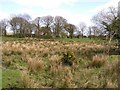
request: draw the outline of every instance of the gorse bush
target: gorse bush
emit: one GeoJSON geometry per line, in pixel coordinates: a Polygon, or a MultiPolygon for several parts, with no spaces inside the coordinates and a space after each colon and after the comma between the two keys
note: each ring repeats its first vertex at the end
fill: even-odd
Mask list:
{"type": "Polygon", "coordinates": [[[75,64],[76,60],[76,56],[75,56],[74,52],[73,52],[69,50],[68,51],[63,53],[62,63],[66,65],[73,66],[71,65],[75,64]]]}

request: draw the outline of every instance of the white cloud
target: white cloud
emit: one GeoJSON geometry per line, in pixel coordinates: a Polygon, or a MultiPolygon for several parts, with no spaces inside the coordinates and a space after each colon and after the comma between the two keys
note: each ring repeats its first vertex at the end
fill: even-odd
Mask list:
{"type": "Polygon", "coordinates": [[[74,13],[70,11],[68,11],[64,9],[57,8],[57,9],[48,10],[45,12],[37,12],[33,9],[25,8],[27,9],[23,9],[19,10],[19,14],[20,13],[22,14],[25,13],[29,14],[32,18],[33,19],[34,19],[39,16],[40,16],[40,17],[49,15],[54,16],[61,16],[65,18],[65,20],[66,18],[68,22],[73,24],[77,25],[81,22],[85,22],[88,26],[89,25],[91,24],[90,20],[91,16],[86,14],[87,15],[85,15],[81,13],[74,13]]]}
{"type": "Polygon", "coordinates": [[[4,19],[9,17],[8,13],[4,12],[5,11],[0,11],[0,20],[4,19]]]}
{"type": "Polygon", "coordinates": [[[62,16],[68,20],[68,22],[73,24],[77,25],[81,22],[84,22],[88,25],[90,25],[90,20],[91,16],[89,15],[85,15],[81,13],[75,13],[64,10],[60,9],[56,11],[53,11],[52,15],[58,15],[62,16]]]}
{"type": "Polygon", "coordinates": [[[79,0],[13,0],[13,2],[15,2],[17,4],[27,7],[40,7],[46,9],[51,9],[59,7],[61,4],[66,4],[71,5],[79,0]]]}
{"type": "Polygon", "coordinates": [[[100,6],[98,6],[94,9],[88,11],[92,13],[97,13],[102,10],[104,9],[112,6],[113,7],[118,7],[118,4],[119,0],[111,0],[106,3],[100,6]]]}
{"type": "MultiPolygon", "coordinates": [[[[90,20],[92,15],[84,15],[81,13],[77,14],[79,13],[73,13],[59,8],[60,5],[64,4],[69,5],[73,5],[78,2],[80,3],[81,1],[81,3],[84,2],[104,2],[104,0],[88,0],[90,1],[86,0],[33,0],[35,1],[31,0],[14,0],[14,2],[20,5],[27,7],[26,9],[22,10],[21,11],[21,12],[25,12],[29,14],[35,18],[35,17],[40,16],[50,15],[54,16],[58,15],[62,16],[67,19],[70,23],[77,24],[82,21],[87,23],[87,25],[90,25],[91,24],[90,20]],[[44,13],[34,12],[36,11],[32,10],[32,7],[40,7],[44,9],[47,9],[48,11],[44,13]]],[[[100,6],[96,7],[96,8],[89,11],[88,12],[92,13],[96,13],[95,14],[105,8],[106,8],[110,6],[117,6],[117,4],[119,0],[111,0],[106,3],[100,6]]]]}
{"type": "MultiPolygon", "coordinates": [[[[102,9],[110,6],[116,6],[119,0],[111,0],[105,4],[97,7],[96,8],[89,11],[91,14],[89,15],[85,14],[78,12],[80,13],[75,12],[77,13],[74,13],[70,11],[64,10],[66,9],[61,9],[60,6],[64,4],[65,5],[75,5],[75,3],[80,2],[78,3],[82,2],[80,3],[85,2],[104,2],[104,0],[88,0],[90,1],[86,0],[9,0],[13,3],[20,6],[19,10],[18,8],[16,12],[12,13],[7,12],[3,11],[0,10],[0,19],[3,18],[9,17],[8,16],[8,15],[13,14],[19,14],[26,13],[30,15],[34,19],[35,17],[49,15],[55,16],[57,15],[62,16],[68,20],[68,22],[72,23],[76,25],[80,24],[78,23],[80,22],[84,22],[88,25],[92,25],[91,24],[90,20],[92,15],[96,13],[102,9]],[[37,11],[36,8],[38,9],[39,8],[43,8],[44,11],[37,11]]],[[[6,1],[7,3],[7,0],[6,1]]]]}

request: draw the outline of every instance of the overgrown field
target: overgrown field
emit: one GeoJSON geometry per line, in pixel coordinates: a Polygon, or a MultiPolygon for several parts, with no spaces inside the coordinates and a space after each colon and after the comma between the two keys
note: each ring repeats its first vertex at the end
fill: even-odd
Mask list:
{"type": "Polygon", "coordinates": [[[65,42],[54,40],[37,40],[29,39],[31,40],[26,40],[6,41],[2,41],[2,71],[2,78],[3,76],[2,84],[3,88],[69,88],[81,88],[79,87],[86,88],[114,88],[118,87],[117,77],[118,57],[117,55],[109,55],[107,52],[108,48],[106,45],[98,43],[92,42],[65,42]]]}

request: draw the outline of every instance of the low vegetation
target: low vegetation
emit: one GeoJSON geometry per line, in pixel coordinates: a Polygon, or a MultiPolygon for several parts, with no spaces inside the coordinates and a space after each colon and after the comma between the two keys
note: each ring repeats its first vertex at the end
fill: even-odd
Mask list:
{"type": "Polygon", "coordinates": [[[2,39],[0,39],[0,50],[2,50],[2,65],[0,66],[2,69],[2,88],[10,88],[14,89],[19,88],[118,88],[118,79],[117,74],[118,68],[118,56],[120,52],[120,44],[117,42],[120,42],[120,19],[119,10],[115,7],[111,7],[103,10],[94,16],[93,16],[91,20],[93,24],[89,26],[83,22],[79,23],[77,26],[67,21],[68,20],[61,16],[53,16],[49,15],[45,16],[39,16],[33,19],[27,14],[22,14],[14,15],[8,19],[0,20],[0,36],[2,36],[2,39]],[[10,30],[13,33],[9,33],[10,30]]]}
{"type": "Polygon", "coordinates": [[[76,42],[56,40],[30,39],[26,39],[28,40],[22,39],[24,40],[18,40],[2,41],[2,54],[3,62],[2,66],[3,74],[3,82],[2,84],[3,88],[81,88],[79,87],[86,88],[116,88],[118,87],[117,74],[117,69],[118,55],[110,55],[105,51],[108,49],[105,44],[95,42],[95,39],[93,42],[95,43],[88,42],[84,42],[76,41],[76,42]]]}

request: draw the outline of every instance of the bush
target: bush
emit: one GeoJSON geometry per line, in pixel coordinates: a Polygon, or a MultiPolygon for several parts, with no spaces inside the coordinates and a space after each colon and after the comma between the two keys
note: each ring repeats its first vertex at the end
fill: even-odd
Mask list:
{"type": "Polygon", "coordinates": [[[76,58],[74,52],[70,51],[66,51],[68,52],[64,52],[63,55],[62,62],[63,64],[72,66],[76,61],[76,58]]]}

